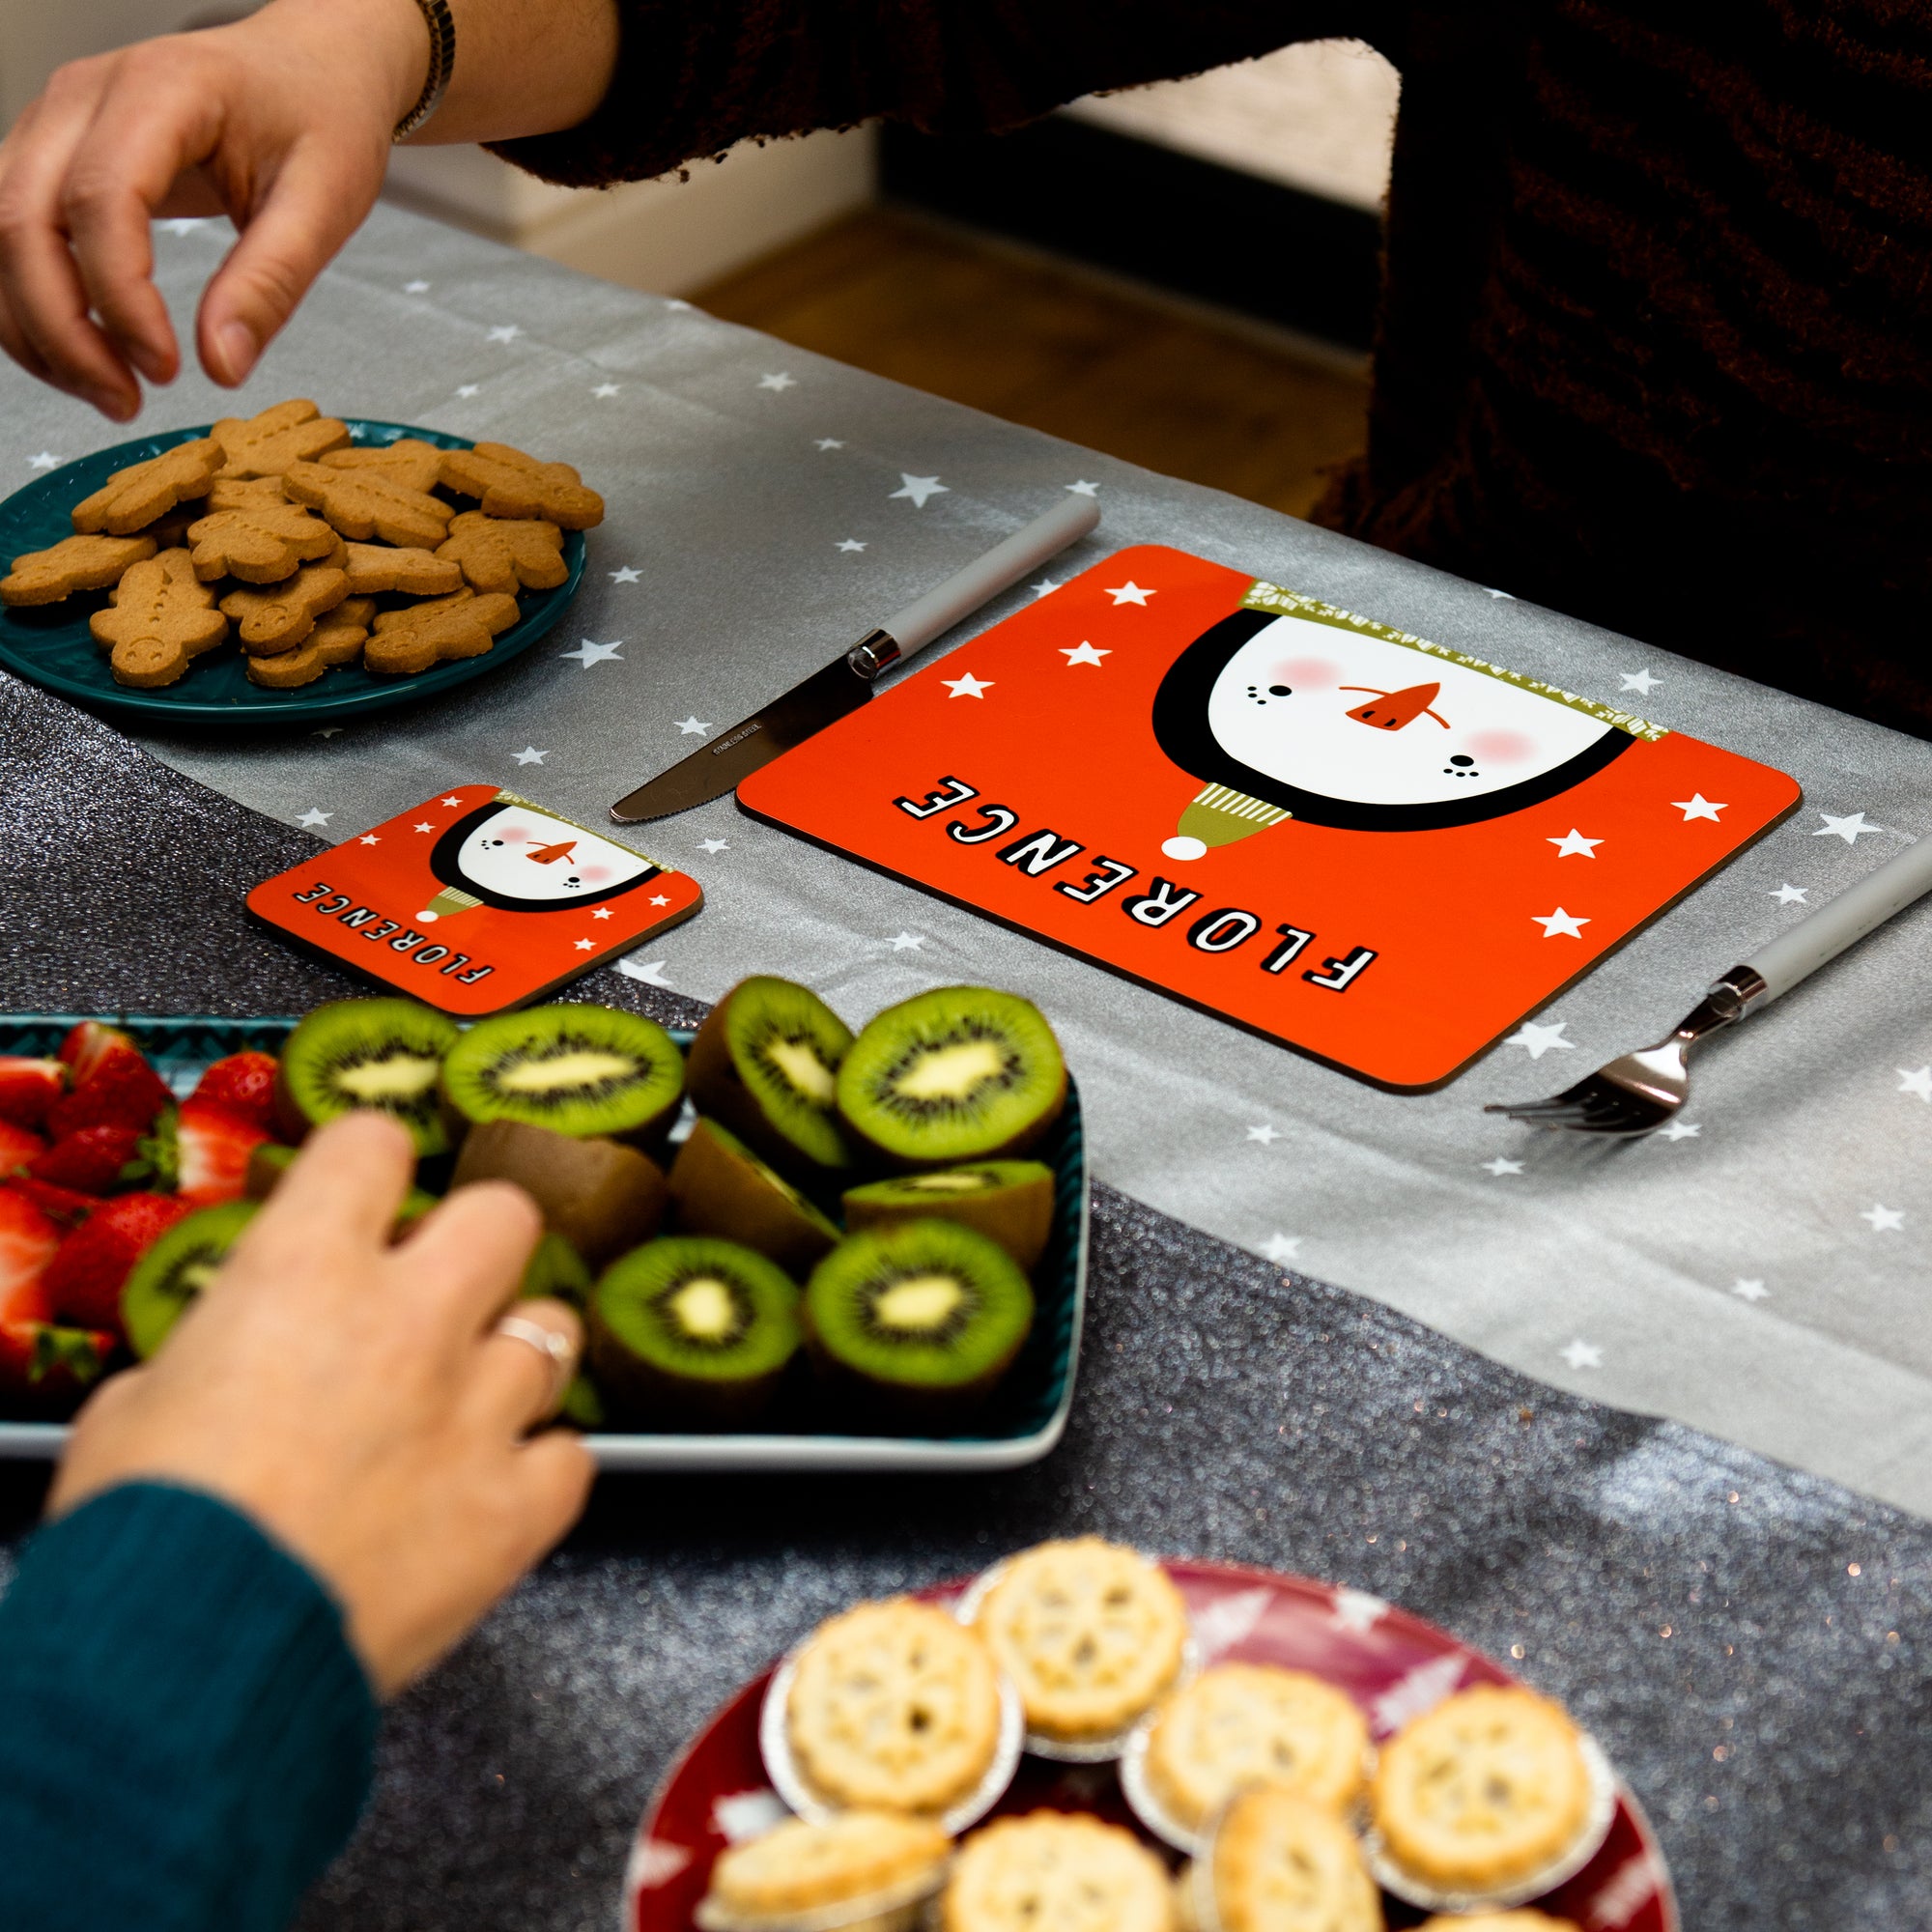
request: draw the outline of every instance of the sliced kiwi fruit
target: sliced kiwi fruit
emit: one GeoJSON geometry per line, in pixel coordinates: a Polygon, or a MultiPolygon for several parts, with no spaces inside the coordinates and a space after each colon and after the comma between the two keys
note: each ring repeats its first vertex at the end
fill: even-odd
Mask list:
{"type": "Polygon", "coordinates": [[[603,1274],[592,1293],[589,1321],[589,1361],[598,1385],[616,1406],[665,1427],[744,1427],[770,1404],[800,1343],[798,1288],[772,1261],[736,1243],[706,1236],[680,1236],[655,1241],[621,1258],[603,1274]]]}
{"type": "Polygon", "coordinates": [[[281,1051],[275,1089],[275,1119],[286,1140],[300,1141],[313,1128],[342,1114],[363,1108],[384,1111],[410,1130],[420,1157],[441,1154],[450,1144],[440,1114],[439,1075],[442,1058],[458,1039],[456,1022],[425,1006],[403,998],[331,1002],[314,1009],[292,1031],[281,1051]]]}
{"type": "Polygon", "coordinates": [[[441,1075],[443,1101],[458,1134],[467,1124],[510,1120],[575,1137],[603,1136],[648,1146],[660,1145],[675,1118],[684,1090],[684,1063],[677,1046],[663,1027],[637,1014],[600,1006],[560,1004],[530,1009],[483,1020],[468,1030],[443,1059],[441,1075]]]}
{"type": "Polygon", "coordinates": [[[554,1297],[581,1309],[586,1303],[592,1285],[592,1274],[575,1246],[562,1236],[547,1231],[541,1237],[525,1271],[519,1290],[520,1298],[554,1297]]]}
{"type": "Polygon", "coordinates": [[[1054,1171],[1037,1161],[996,1160],[895,1177],[848,1189],[843,1196],[844,1222],[851,1233],[898,1225],[908,1220],[937,1217],[971,1229],[1001,1245],[1025,1271],[1031,1272],[1044,1251],[1052,1229],[1055,1188],[1054,1171]]]}
{"type": "Polygon", "coordinates": [[[824,1213],[720,1122],[699,1118],[669,1169],[668,1191],[678,1232],[718,1236],[736,1241],[771,1259],[795,1279],[803,1278],[840,1239],[839,1229],[824,1213]]]}
{"type": "Polygon", "coordinates": [[[717,1118],[772,1165],[807,1185],[850,1166],[850,1153],[835,1107],[837,1076],[854,1037],[841,1021],[810,988],[763,975],[741,981],[713,1009],[692,1042],[688,1074],[691,1096],[699,1114],[717,1118]]]}
{"type": "Polygon", "coordinates": [[[581,1138],[517,1121],[495,1120],[472,1128],[466,1137],[454,1167],[453,1186],[497,1178],[521,1185],[537,1203],[548,1231],[566,1239],[587,1263],[597,1266],[654,1235],[662,1218],[667,1192],[663,1172],[638,1149],[605,1137],[581,1138]]]}
{"type": "Polygon", "coordinates": [[[1066,1073],[1055,1035],[1036,1007],[1015,995],[974,986],[932,990],[883,1010],[864,1029],[839,1068],[837,1085],[838,1109],[850,1136],[887,1166],[900,1171],[928,1169],[1025,1152],[1039,1142],[1065,1107],[1066,1073]]]}
{"type": "Polygon", "coordinates": [[[136,1262],[122,1290],[122,1321],[135,1355],[145,1360],[156,1353],[189,1304],[207,1288],[239,1236],[259,1210],[258,1202],[239,1200],[194,1212],[164,1233],[136,1262]]]}
{"type": "Polygon", "coordinates": [[[805,1333],[816,1368],[835,1388],[859,1393],[880,1415],[916,1426],[938,1427],[968,1413],[990,1395],[1019,1351],[1033,1324],[1035,1302],[1025,1275],[1004,1249],[981,1235],[949,1221],[926,1219],[850,1236],[815,1268],[805,1292],[805,1333]]]}
{"type": "Polygon", "coordinates": [[[602,1430],[606,1422],[606,1409],[599,1391],[587,1376],[581,1374],[574,1378],[566,1389],[559,1406],[557,1420],[579,1429],[588,1431],[602,1430]]]}

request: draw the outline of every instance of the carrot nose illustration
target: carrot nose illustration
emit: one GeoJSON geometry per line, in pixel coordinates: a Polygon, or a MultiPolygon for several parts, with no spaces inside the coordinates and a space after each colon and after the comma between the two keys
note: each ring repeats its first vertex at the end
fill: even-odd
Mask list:
{"type": "MultiPolygon", "coordinates": [[[[1418,716],[1427,715],[1448,729],[1447,721],[1429,708],[1441,688],[1438,682],[1410,686],[1392,693],[1374,692],[1371,701],[1347,712],[1350,719],[1379,729],[1398,730],[1412,723],[1418,716]]],[[[1368,687],[1341,687],[1347,690],[1374,690],[1368,687]]]]}
{"type": "Polygon", "coordinates": [[[534,848],[526,855],[529,860],[540,865],[547,865],[561,859],[568,859],[575,850],[575,840],[534,848]]]}

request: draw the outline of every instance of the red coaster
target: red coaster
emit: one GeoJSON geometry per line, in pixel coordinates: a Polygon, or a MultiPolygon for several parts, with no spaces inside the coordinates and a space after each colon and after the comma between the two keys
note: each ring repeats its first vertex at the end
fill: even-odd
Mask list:
{"type": "Polygon", "coordinates": [[[1642,719],[1179,551],[1144,546],[1115,555],[802,744],[739,786],[745,810],[1379,1084],[1408,1092],[1437,1086],[1799,805],[1800,786],[1783,773],[1642,719]]]}
{"type": "Polygon", "coordinates": [[[480,1017],[527,1004],[698,912],[704,895],[695,879],[488,783],[456,786],[259,885],[245,901],[251,912],[288,936],[431,1006],[464,1017],[480,1017]]]}

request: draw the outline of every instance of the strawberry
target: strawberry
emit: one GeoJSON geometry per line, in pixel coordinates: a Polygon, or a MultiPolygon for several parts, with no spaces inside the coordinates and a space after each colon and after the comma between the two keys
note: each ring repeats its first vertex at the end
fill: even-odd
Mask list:
{"type": "Polygon", "coordinates": [[[68,1069],[60,1061],[14,1056],[0,1056],[0,1121],[31,1129],[43,1126],[50,1108],[68,1090],[68,1069]]]}
{"type": "Polygon", "coordinates": [[[0,1183],[0,1194],[12,1191],[32,1202],[65,1234],[78,1225],[103,1204],[99,1197],[42,1181],[25,1175],[16,1175],[12,1179],[0,1183]]]}
{"type": "Polygon", "coordinates": [[[104,1196],[146,1179],[153,1170],[142,1156],[143,1135],[139,1127],[117,1125],[87,1126],[64,1137],[28,1163],[27,1172],[32,1179],[84,1194],[104,1196]]]}
{"type": "Polygon", "coordinates": [[[44,1321],[52,1316],[51,1293],[44,1277],[61,1245],[59,1231],[34,1202],[11,1187],[0,1187],[0,1321],[44,1321]]]}
{"type": "Polygon", "coordinates": [[[204,1071],[190,1097],[193,1102],[212,1104],[270,1134],[273,1126],[273,1094],[278,1065],[273,1056],[259,1051],[243,1050],[212,1063],[204,1071]]]}
{"type": "Polygon", "coordinates": [[[142,1144],[159,1186],[172,1187],[179,1199],[197,1207],[214,1206],[243,1197],[250,1157],[255,1148],[270,1140],[267,1130],[222,1108],[192,1098],[163,1116],[154,1136],[142,1144]]]}
{"type": "Polygon", "coordinates": [[[46,1144],[41,1136],[25,1128],[0,1120],[0,1179],[10,1176],[21,1169],[45,1151],[46,1144]]]}
{"type": "Polygon", "coordinates": [[[45,1290],[58,1316],[85,1327],[120,1333],[120,1294],[127,1276],[139,1256],[162,1234],[192,1211],[191,1204],[172,1197],[151,1193],[133,1193],[104,1203],[62,1245],[46,1271],[45,1290]]]}
{"type": "Polygon", "coordinates": [[[0,1321],[0,1391],[7,1395],[9,1406],[60,1417],[70,1413],[102,1375],[117,1346],[116,1334],[32,1321],[0,1321]]]}
{"type": "Polygon", "coordinates": [[[127,1034],[99,1022],[86,1021],[73,1028],[61,1047],[61,1059],[68,1063],[74,1083],[71,1091],[48,1109],[46,1128],[57,1141],[83,1127],[106,1124],[149,1128],[172,1095],[127,1034]]]}

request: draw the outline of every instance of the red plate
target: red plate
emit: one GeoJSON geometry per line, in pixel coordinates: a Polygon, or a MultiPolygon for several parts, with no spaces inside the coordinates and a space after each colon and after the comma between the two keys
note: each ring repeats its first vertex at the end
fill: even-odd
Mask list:
{"type": "MultiPolygon", "coordinates": [[[[1362,1706],[1378,1740],[1464,1685],[1515,1682],[1500,1666],[1435,1627],[1369,1595],[1286,1575],[1192,1560],[1168,1560],[1163,1566],[1186,1600],[1204,1662],[1238,1660],[1302,1668],[1336,1684],[1362,1706]]],[[[715,1714],[668,1772],[639,1826],[625,1888],[624,1932],[692,1932],[692,1910],[706,1890],[712,1862],[723,1849],[786,1816],[765,1775],[758,1748],[758,1717],[769,1670],[744,1687],[715,1714]]],[[[1617,1812],[1603,1847],[1585,1869],[1535,1904],[1589,1932],[1680,1932],[1673,1889],[1661,1850],[1637,1801],[1619,1781],[1617,1812]]],[[[1129,1828],[1174,1862],[1174,1855],[1139,1828],[1121,1796],[1112,1766],[1058,1765],[1028,1756],[994,1815],[1046,1806],[1091,1811],[1129,1828]]],[[[1391,1926],[1414,1925],[1427,1916],[1385,1897],[1391,1926]]],[[[922,1592],[929,1601],[951,1602],[962,1585],[922,1592]]]]}

